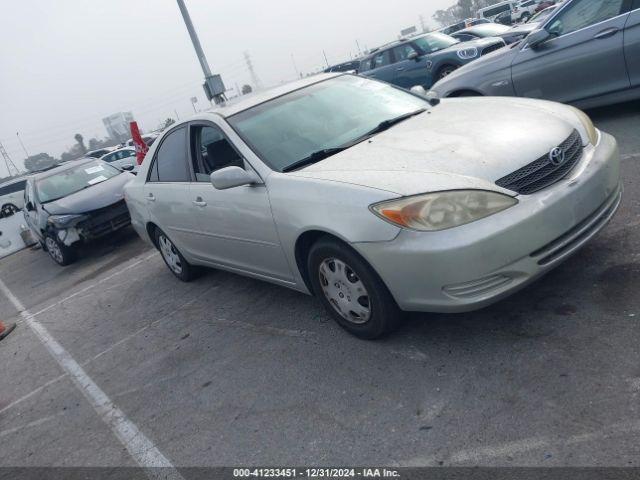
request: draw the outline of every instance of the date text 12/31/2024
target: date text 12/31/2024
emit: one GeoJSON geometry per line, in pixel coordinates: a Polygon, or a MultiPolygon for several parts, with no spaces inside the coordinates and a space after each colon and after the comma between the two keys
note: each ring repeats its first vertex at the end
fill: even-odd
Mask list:
{"type": "Polygon", "coordinates": [[[399,478],[400,474],[397,470],[382,468],[305,468],[301,469],[291,468],[238,468],[233,470],[233,477],[236,478],[399,478]]]}

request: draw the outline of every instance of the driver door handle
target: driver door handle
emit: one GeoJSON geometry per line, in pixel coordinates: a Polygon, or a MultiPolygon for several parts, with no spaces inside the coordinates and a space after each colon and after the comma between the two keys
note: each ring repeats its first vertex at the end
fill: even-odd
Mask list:
{"type": "Polygon", "coordinates": [[[603,39],[608,38],[614,35],[619,32],[619,28],[615,27],[611,27],[600,32],[595,35],[594,36],[595,39],[603,39]]]}
{"type": "Polygon", "coordinates": [[[197,197],[195,201],[191,202],[194,203],[192,204],[198,207],[206,207],[207,205],[207,204],[201,197],[197,197]]]}
{"type": "Polygon", "coordinates": [[[151,193],[149,193],[146,198],[148,202],[149,201],[154,202],[156,200],[155,196],[151,193]]]}
{"type": "Polygon", "coordinates": [[[397,66],[396,71],[404,71],[404,67],[398,67],[397,66]]]}

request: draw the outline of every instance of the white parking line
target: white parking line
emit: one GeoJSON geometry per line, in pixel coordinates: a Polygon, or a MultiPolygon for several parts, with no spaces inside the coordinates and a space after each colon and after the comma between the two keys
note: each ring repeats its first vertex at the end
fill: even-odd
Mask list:
{"type": "Polygon", "coordinates": [[[34,317],[46,312],[57,306],[62,304],[103,283],[132,269],[159,254],[155,252],[119,270],[108,276],[103,278],[60,300],[32,314],[34,317]]]}
{"type": "Polygon", "coordinates": [[[562,438],[534,437],[501,444],[454,452],[450,454],[422,456],[399,462],[398,465],[410,467],[427,466],[435,466],[440,461],[444,461],[449,466],[457,466],[470,464],[484,466],[486,462],[496,458],[503,458],[542,449],[562,448],[568,446],[587,442],[602,441],[614,436],[628,434],[640,434],[640,421],[630,421],[607,426],[598,431],[584,433],[562,438]]]}
{"type": "Polygon", "coordinates": [[[45,346],[59,365],[70,377],[76,386],[89,402],[104,423],[108,425],[136,462],[143,468],[149,468],[163,467],[162,471],[148,470],[149,476],[162,475],[162,478],[180,479],[184,480],[169,460],[160,451],[151,440],[144,435],[109,398],[74,359],[47,330],[23,305],[20,301],[9,289],[0,278],[0,289],[20,313],[25,322],[45,346]]]}

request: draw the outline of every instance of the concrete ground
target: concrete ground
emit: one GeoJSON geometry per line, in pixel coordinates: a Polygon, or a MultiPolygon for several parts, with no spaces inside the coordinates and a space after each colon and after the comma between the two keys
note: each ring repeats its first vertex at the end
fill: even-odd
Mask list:
{"type": "Polygon", "coordinates": [[[640,466],[640,103],[590,111],[599,127],[617,136],[621,147],[626,194],[619,215],[589,246],[543,279],[513,297],[480,312],[457,315],[413,315],[402,330],[381,342],[362,342],[348,335],[330,320],[316,300],[293,291],[215,270],[191,284],[180,283],[168,272],[158,254],[144,245],[131,231],[124,231],[113,244],[102,243],[87,249],[77,264],[60,269],[41,251],[23,251],[0,261],[0,280],[8,287],[0,295],[0,320],[19,321],[18,329],[0,344],[0,466],[133,466],[143,458],[179,466],[247,465],[439,465],[580,466],[640,466]],[[39,337],[29,325],[43,326],[49,336],[39,337]],[[27,308],[21,317],[15,302],[27,308]]]}

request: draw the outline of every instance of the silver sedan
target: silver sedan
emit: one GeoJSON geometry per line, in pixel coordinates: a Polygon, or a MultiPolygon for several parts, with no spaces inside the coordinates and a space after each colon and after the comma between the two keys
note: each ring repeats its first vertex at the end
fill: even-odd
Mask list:
{"type": "Polygon", "coordinates": [[[459,312],[481,308],[520,289],[569,257],[601,230],[617,210],[621,199],[618,150],[614,138],[595,129],[588,116],[575,108],[545,101],[501,98],[448,99],[438,103],[378,81],[354,75],[320,75],[252,96],[174,125],[151,148],[136,179],[126,186],[125,194],[135,228],[142,237],[156,246],[173,274],[185,282],[195,277],[200,266],[218,268],[258,278],[317,296],[340,325],[361,338],[377,338],[399,325],[402,311],[459,312]]]}

